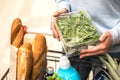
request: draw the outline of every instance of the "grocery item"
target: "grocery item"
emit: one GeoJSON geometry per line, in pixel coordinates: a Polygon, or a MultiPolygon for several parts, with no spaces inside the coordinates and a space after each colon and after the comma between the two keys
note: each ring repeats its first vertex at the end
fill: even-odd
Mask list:
{"type": "Polygon", "coordinates": [[[35,38],[33,39],[32,46],[33,56],[34,58],[32,59],[35,61],[33,61],[35,65],[39,60],[39,59],[43,54],[47,47],[46,44],[46,40],[44,35],[42,34],[36,34],[35,38]]]}
{"type": "Polygon", "coordinates": [[[55,73],[51,76],[49,76],[48,75],[47,80],[62,80],[62,78],[59,78],[57,73],[55,73]]]}
{"type": "Polygon", "coordinates": [[[10,61],[10,68],[9,72],[10,72],[9,80],[17,80],[15,79],[20,80],[42,80],[44,75],[45,75],[47,66],[47,62],[46,58],[47,48],[45,36],[42,34],[36,33],[32,43],[30,41],[29,44],[26,40],[26,42],[22,41],[25,40],[24,37],[25,34],[23,24],[22,26],[22,22],[20,18],[15,18],[12,24],[11,31],[11,47],[12,45],[11,51],[10,58],[11,56],[10,61]]]}
{"type": "MultiPolygon", "coordinates": [[[[9,72],[10,76],[9,75],[9,80],[15,80],[17,77],[17,53],[18,48],[22,46],[23,45],[24,33],[24,32],[21,19],[19,18],[15,18],[12,23],[11,29],[10,40],[11,47],[10,62],[10,68],[9,72]]],[[[21,55],[23,60],[23,58],[26,59],[28,58],[24,57],[27,55],[23,56],[22,56],[23,53],[20,54],[19,52],[21,58],[21,55]]],[[[28,65],[26,64],[28,63],[21,62],[20,61],[20,65],[23,65],[21,63],[28,65]]],[[[23,69],[20,69],[20,74],[18,74],[19,75],[21,75],[21,70],[23,69]]],[[[20,60],[19,58],[18,61],[20,60]]],[[[24,76],[25,79],[25,74],[24,76]]],[[[28,73],[24,73],[26,74],[28,73]]],[[[29,76],[29,73],[28,74],[29,76]]]]}
{"type": "Polygon", "coordinates": [[[11,31],[11,44],[16,47],[19,48],[23,43],[24,36],[24,32],[21,20],[20,18],[15,18],[12,24],[11,31]]]}
{"type": "Polygon", "coordinates": [[[97,31],[97,30],[93,24],[91,19],[90,18],[90,17],[86,11],[80,10],[82,11],[76,12],[66,13],[59,16],[61,17],[58,17],[57,22],[58,27],[57,28],[60,35],[60,38],[62,42],[63,46],[64,49],[68,56],[74,56],[79,55],[81,49],[87,48],[89,45],[93,45],[91,46],[98,44],[99,40],[98,42],[98,39],[100,35],[97,31]]]}
{"type": "Polygon", "coordinates": [[[80,77],[80,75],[75,68],[74,68],[70,65],[70,61],[69,61],[67,56],[63,56],[60,58],[60,62],[59,65],[60,63],[59,68],[57,72],[58,76],[58,78],[62,78],[62,80],[81,80],[80,77]]]}
{"type": "Polygon", "coordinates": [[[44,76],[46,72],[45,71],[47,67],[46,68],[47,63],[46,60],[47,62],[46,58],[47,50],[47,46],[45,36],[42,34],[36,34],[36,35],[33,41],[32,45],[33,59],[33,63],[32,76],[32,80],[36,80],[38,77],[39,76],[40,78],[42,80],[42,77],[40,77],[41,76],[44,76]]]}
{"type": "Polygon", "coordinates": [[[32,49],[32,45],[30,43],[26,43],[24,44],[18,49],[18,53],[16,54],[18,54],[17,59],[17,80],[31,80],[32,67],[33,65],[32,66],[33,62],[32,49]]]}
{"type": "Polygon", "coordinates": [[[54,68],[50,66],[51,67],[47,67],[47,72],[43,79],[43,80],[47,80],[48,78],[53,76],[54,72],[54,68]]]}

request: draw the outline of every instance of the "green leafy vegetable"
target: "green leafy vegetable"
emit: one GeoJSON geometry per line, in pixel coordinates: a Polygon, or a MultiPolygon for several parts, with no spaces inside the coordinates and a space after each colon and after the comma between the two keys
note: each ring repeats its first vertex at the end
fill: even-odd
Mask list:
{"type": "Polygon", "coordinates": [[[98,39],[99,37],[99,35],[92,23],[90,19],[89,19],[87,15],[84,11],[80,11],[80,13],[76,15],[72,15],[68,16],[65,18],[61,19],[57,21],[58,25],[59,28],[63,35],[63,37],[65,40],[65,42],[69,43],[70,41],[70,44],[75,44],[82,43],[88,41],[92,39],[98,39]]]}
{"type": "Polygon", "coordinates": [[[98,39],[100,35],[97,31],[95,27],[92,23],[91,19],[90,19],[85,11],[80,11],[80,12],[76,14],[72,14],[67,16],[64,15],[60,17],[62,18],[58,18],[57,22],[59,30],[60,30],[64,40],[67,46],[71,47],[74,46],[83,44],[86,45],[87,45],[91,42],[89,41],[94,42],[94,40],[98,40],[98,39]]]}
{"type": "Polygon", "coordinates": [[[49,76],[48,75],[47,80],[62,80],[62,78],[59,78],[57,73],[55,73],[51,76],[49,76]]]}

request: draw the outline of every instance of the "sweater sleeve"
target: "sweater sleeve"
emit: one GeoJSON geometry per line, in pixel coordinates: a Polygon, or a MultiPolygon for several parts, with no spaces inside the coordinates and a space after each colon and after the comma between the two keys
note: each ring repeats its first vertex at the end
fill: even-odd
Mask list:
{"type": "Polygon", "coordinates": [[[56,0],[58,10],[59,9],[66,8],[69,12],[70,10],[70,4],[69,0],[56,0]]]}
{"type": "Polygon", "coordinates": [[[118,23],[113,29],[110,30],[110,31],[112,35],[113,39],[113,45],[120,43],[120,19],[118,23]]]}

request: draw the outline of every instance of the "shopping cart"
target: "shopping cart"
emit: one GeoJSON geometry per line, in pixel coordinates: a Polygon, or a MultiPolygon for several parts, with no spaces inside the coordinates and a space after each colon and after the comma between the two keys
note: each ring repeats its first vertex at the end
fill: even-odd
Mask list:
{"type": "MultiPolygon", "coordinates": [[[[52,55],[54,56],[50,55],[47,55],[47,62],[52,62],[53,63],[52,68],[53,66],[55,71],[56,71],[58,66],[57,63],[58,65],[60,57],[56,56],[52,55]]],[[[8,80],[9,68],[8,69],[1,79],[2,80],[8,80]]],[[[52,53],[61,54],[62,56],[63,53],[59,51],[53,50],[48,50],[48,52],[52,53]]]]}
{"type": "MultiPolygon", "coordinates": [[[[58,50],[48,49],[48,52],[46,58],[47,56],[47,63],[49,64],[50,63],[51,64],[52,62],[52,65],[47,65],[50,66],[54,67],[55,73],[59,67],[59,63],[60,57],[61,56],[64,54],[66,54],[61,50],[62,51],[58,50]],[[50,53],[55,54],[57,55],[50,55],[50,53]],[[58,55],[59,55],[59,56],[58,57],[58,55]]],[[[49,36],[53,38],[52,31],[49,29],[42,29],[44,28],[40,29],[34,28],[29,28],[25,26],[24,27],[24,31],[27,33],[32,34],[41,33],[45,35],[45,36],[49,36]]],[[[1,79],[2,80],[8,80],[9,70],[11,69],[8,68],[6,72],[1,79]]],[[[93,64],[94,70],[98,67],[102,67],[98,64],[94,64],[94,66],[93,64]]],[[[85,62],[87,61],[82,61],[85,62]]],[[[49,46],[48,45],[48,47],[49,47],[49,46]]],[[[61,47],[62,49],[62,46],[61,47]]],[[[90,63],[91,63],[91,62],[90,61],[90,63]]],[[[87,64],[86,65],[87,67],[87,64]]]]}
{"type": "MultiPolygon", "coordinates": [[[[63,54],[63,52],[59,50],[56,50],[48,49],[48,53],[46,57],[47,57],[47,61],[48,63],[52,63],[52,65],[48,65],[54,67],[55,72],[57,69],[60,56],[63,54]],[[50,53],[57,54],[55,55],[50,55],[50,53]],[[57,56],[58,54],[59,56],[57,56]]],[[[43,29],[39,28],[40,29],[36,28],[29,28],[25,26],[24,25],[24,29],[25,33],[33,35],[37,33],[40,33],[46,35],[44,36],[48,36],[52,38],[53,38],[52,31],[50,29],[42,28],[43,29]]],[[[9,72],[10,72],[10,68],[8,68],[4,74],[0,79],[3,80],[8,80],[9,72]]],[[[48,47],[49,47],[49,46],[48,45],[48,47]]]]}

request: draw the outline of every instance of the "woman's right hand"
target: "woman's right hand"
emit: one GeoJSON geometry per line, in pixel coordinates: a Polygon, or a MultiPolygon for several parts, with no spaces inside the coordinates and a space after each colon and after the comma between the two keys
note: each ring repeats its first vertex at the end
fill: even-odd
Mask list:
{"type": "Polygon", "coordinates": [[[57,38],[60,42],[60,38],[58,32],[56,28],[57,26],[56,22],[57,18],[60,14],[67,13],[68,11],[68,10],[64,8],[62,9],[61,9],[55,12],[53,15],[51,22],[51,28],[53,32],[53,37],[57,38]]]}

